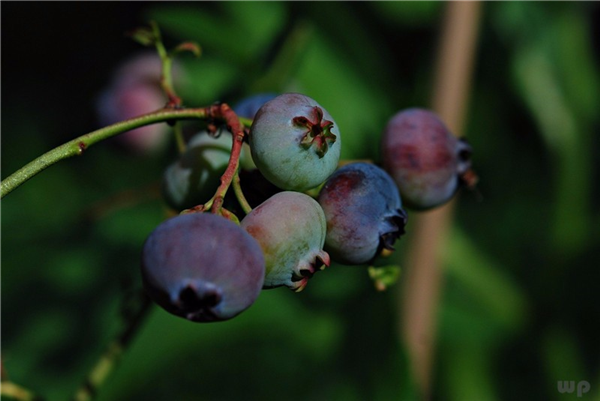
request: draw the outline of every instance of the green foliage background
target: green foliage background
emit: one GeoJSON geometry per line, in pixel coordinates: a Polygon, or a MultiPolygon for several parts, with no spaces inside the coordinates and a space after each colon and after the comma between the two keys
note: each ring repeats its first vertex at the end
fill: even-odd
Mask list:
{"type": "MultiPolygon", "coordinates": [[[[600,103],[598,7],[597,3],[485,2],[465,132],[473,148],[483,201],[468,193],[460,195],[444,272],[433,395],[438,400],[559,400],[557,380],[588,380],[592,390],[582,399],[600,399],[600,269],[599,107],[600,103]]],[[[445,3],[427,2],[20,3],[2,2],[2,178],[60,143],[98,128],[93,104],[117,64],[141,49],[122,33],[153,19],[160,24],[168,44],[190,39],[203,45],[202,58],[182,57],[190,82],[178,89],[187,106],[206,106],[218,100],[233,103],[247,95],[264,91],[299,91],[316,99],[335,117],[344,138],[343,157],[379,160],[378,139],[389,117],[402,108],[429,105],[440,25],[445,3]]],[[[2,360],[10,379],[54,400],[69,398],[122,323],[120,307],[128,289],[139,287],[139,254],[146,235],[166,217],[164,202],[144,189],[158,180],[165,166],[176,156],[174,143],[165,153],[144,157],[127,155],[109,144],[98,144],[81,158],[60,162],[22,186],[2,201],[2,360]],[[99,215],[91,213],[99,202],[130,189],[142,191],[142,200],[99,215]]],[[[335,266],[317,275],[300,295],[283,289],[265,291],[248,311],[227,323],[195,325],[154,308],[123,360],[98,395],[98,400],[234,400],[241,399],[332,400],[416,400],[405,352],[399,339],[399,283],[386,293],[375,292],[365,269],[335,266]]],[[[410,221],[395,257],[402,265],[411,234],[410,221]]]]}

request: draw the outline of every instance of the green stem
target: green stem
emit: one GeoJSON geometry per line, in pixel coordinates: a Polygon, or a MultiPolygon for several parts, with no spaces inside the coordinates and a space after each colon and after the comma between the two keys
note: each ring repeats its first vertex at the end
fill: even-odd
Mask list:
{"type": "MultiPolygon", "coordinates": [[[[199,205],[182,211],[181,214],[192,213],[203,213],[210,209],[211,213],[218,214],[230,219],[231,213],[223,208],[224,198],[229,188],[237,175],[239,164],[239,160],[246,131],[245,132],[243,122],[227,104],[220,104],[222,105],[212,106],[214,115],[219,117],[225,120],[228,129],[232,134],[233,143],[227,168],[220,178],[220,184],[212,198],[204,204],[199,205]]],[[[236,190],[234,183],[234,192],[236,190]]]]}
{"type": "Polygon", "coordinates": [[[253,122],[253,119],[246,118],[240,117],[239,118],[239,119],[243,126],[247,128],[250,128],[253,122]]]}
{"type": "Polygon", "coordinates": [[[246,199],[241,188],[239,174],[239,170],[234,176],[232,184],[234,192],[239,203],[245,213],[248,214],[252,211],[252,208],[246,199]]]}
{"type": "Polygon", "coordinates": [[[74,401],[87,401],[92,399],[95,395],[98,389],[102,386],[106,379],[115,368],[122,355],[141,326],[144,319],[148,313],[152,304],[149,298],[144,295],[140,306],[136,313],[132,316],[124,330],[112,341],[91,370],[81,387],[76,392],[73,398],[74,401]]]}
{"type": "Polygon", "coordinates": [[[0,388],[0,393],[3,399],[7,397],[14,400],[23,401],[40,401],[44,399],[27,389],[12,382],[8,381],[2,381],[0,388]]]}
{"type": "Polygon", "coordinates": [[[26,165],[2,181],[0,191],[0,198],[2,198],[28,180],[45,169],[61,160],[76,156],[82,155],[86,149],[98,142],[127,131],[143,126],[161,122],[165,122],[174,120],[195,119],[205,119],[209,117],[215,105],[207,108],[183,109],[176,109],[166,108],[128,120],[114,124],[78,137],[42,155],[26,165]]]}
{"type": "Polygon", "coordinates": [[[172,70],[172,58],[167,51],[162,41],[160,30],[156,22],[152,21],[150,23],[155,39],[155,46],[162,63],[162,67],[160,80],[162,88],[168,97],[168,107],[176,107],[182,104],[181,98],[177,95],[173,87],[172,70]]]}
{"type": "Polygon", "coordinates": [[[186,145],[181,125],[178,121],[173,125],[173,129],[175,136],[176,142],[179,154],[183,154],[184,153],[186,149],[186,145]]]}

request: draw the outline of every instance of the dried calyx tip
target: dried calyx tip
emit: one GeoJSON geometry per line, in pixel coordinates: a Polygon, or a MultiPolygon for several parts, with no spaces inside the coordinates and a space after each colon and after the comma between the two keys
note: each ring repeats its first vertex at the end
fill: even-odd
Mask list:
{"type": "Polygon", "coordinates": [[[393,245],[398,238],[405,234],[405,228],[407,221],[407,213],[402,209],[397,209],[396,213],[386,218],[392,228],[390,231],[381,234],[380,239],[380,251],[377,253],[380,254],[387,250],[386,255],[383,256],[390,255],[390,251],[394,251],[395,249],[393,245]]]}
{"type": "Polygon", "coordinates": [[[321,108],[315,105],[312,110],[315,118],[312,120],[304,116],[294,117],[292,121],[294,125],[307,129],[299,144],[305,149],[309,149],[311,146],[315,146],[315,150],[318,156],[321,158],[326,154],[329,148],[337,139],[336,135],[331,132],[333,126],[333,122],[328,120],[323,120],[323,112],[321,108]]]}
{"type": "Polygon", "coordinates": [[[187,313],[187,312],[194,313],[205,309],[214,307],[220,303],[221,299],[221,295],[219,291],[215,289],[206,291],[201,296],[198,292],[192,285],[189,284],[180,290],[176,304],[181,310],[187,313]]]}

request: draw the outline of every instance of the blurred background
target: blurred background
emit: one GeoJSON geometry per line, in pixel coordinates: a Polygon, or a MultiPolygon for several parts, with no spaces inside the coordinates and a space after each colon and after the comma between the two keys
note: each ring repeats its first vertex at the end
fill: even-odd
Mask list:
{"type": "MultiPolygon", "coordinates": [[[[600,135],[600,7],[595,2],[484,2],[482,8],[463,132],[474,148],[473,165],[480,177],[480,194],[460,193],[446,240],[430,393],[434,400],[547,400],[576,398],[576,394],[559,394],[556,381],[590,382],[590,390],[580,399],[600,399],[600,135]]],[[[389,118],[402,108],[430,105],[445,2],[226,2],[172,3],[2,2],[2,179],[51,148],[102,126],[96,109],[100,95],[110,86],[119,65],[145,49],[123,33],[157,20],[169,48],[185,39],[200,42],[204,52],[199,60],[187,54],[178,59],[186,82],[176,87],[186,106],[206,106],[218,100],[233,103],[253,93],[296,91],[313,97],[335,117],[344,138],[342,158],[379,160],[379,138],[389,118]]],[[[53,400],[70,398],[123,323],[121,308],[130,293],[140,287],[139,260],[142,241],[167,215],[167,207],[155,189],[164,169],[177,155],[173,138],[151,151],[135,152],[113,139],[96,145],[81,157],[63,161],[38,175],[2,200],[2,360],[5,378],[53,400]]],[[[419,400],[418,389],[402,337],[401,300],[411,238],[410,210],[407,231],[391,261],[404,269],[398,283],[383,293],[376,291],[364,267],[333,266],[314,277],[299,295],[282,288],[263,292],[254,306],[233,320],[216,324],[194,324],[153,308],[117,367],[97,394],[99,400],[235,400],[240,399],[333,400],[419,400]]]]}

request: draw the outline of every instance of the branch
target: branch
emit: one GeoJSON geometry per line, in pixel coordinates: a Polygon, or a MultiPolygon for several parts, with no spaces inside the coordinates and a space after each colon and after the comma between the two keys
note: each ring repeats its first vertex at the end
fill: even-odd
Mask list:
{"type": "Polygon", "coordinates": [[[230,132],[232,133],[233,141],[229,162],[227,167],[221,178],[221,183],[216,192],[213,198],[214,200],[211,211],[218,214],[222,206],[225,195],[232,181],[238,170],[241,151],[245,134],[244,127],[235,113],[227,104],[223,104],[216,109],[211,111],[217,116],[224,119],[230,132]]]}
{"type": "Polygon", "coordinates": [[[92,399],[96,394],[98,389],[102,386],[109,375],[115,368],[121,357],[140,327],[152,304],[149,298],[144,295],[142,299],[142,303],[134,315],[130,317],[128,324],[122,332],[112,341],[91,370],[84,382],[76,392],[73,398],[74,401],[87,401],[92,399]]]}
{"type": "Polygon", "coordinates": [[[22,184],[43,170],[61,160],[76,156],[82,155],[89,147],[98,142],[136,128],[156,123],[190,119],[208,119],[211,111],[215,106],[204,108],[197,108],[183,109],[165,108],[134,118],[105,127],[74,139],[44,154],[31,162],[1,182],[0,198],[2,198],[22,184]]]}
{"type": "Polygon", "coordinates": [[[22,401],[42,401],[45,399],[35,394],[29,390],[12,382],[8,381],[2,381],[0,388],[0,393],[2,396],[2,398],[7,397],[15,400],[22,401]]]}
{"type": "Polygon", "coordinates": [[[233,185],[233,189],[237,199],[244,212],[244,213],[249,214],[252,210],[252,208],[245,197],[241,188],[239,175],[240,174],[236,173],[232,183],[233,185]]]}

